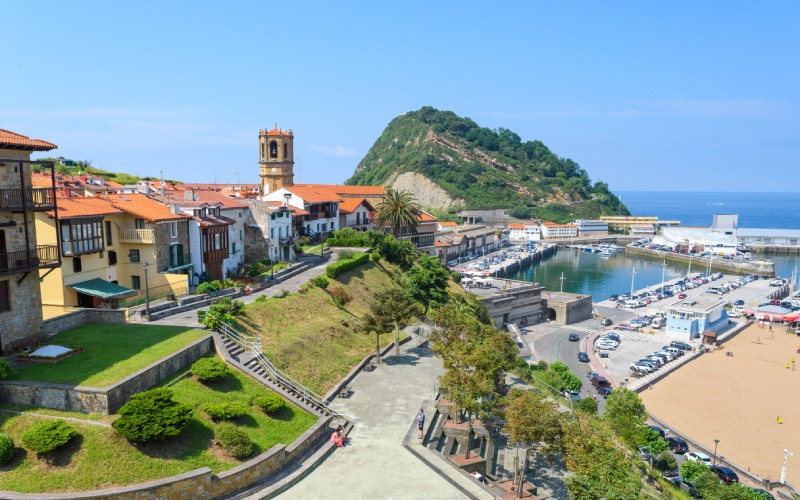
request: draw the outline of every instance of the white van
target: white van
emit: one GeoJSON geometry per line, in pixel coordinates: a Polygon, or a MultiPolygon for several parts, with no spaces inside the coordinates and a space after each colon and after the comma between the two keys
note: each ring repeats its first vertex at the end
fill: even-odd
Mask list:
{"type": "Polygon", "coordinates": [[[649,325],[653,328],[658,329],[663,327],[665,322],[663,318],[659,316],[653,319],[651,325],[649,325]]]}
{"type": "Polygon", "coordinates": [[[625,306],[629,308],[635,308],[640,307],[640,301],[636,300],[630,300],[630,299],[625,301],[625,306]]]}

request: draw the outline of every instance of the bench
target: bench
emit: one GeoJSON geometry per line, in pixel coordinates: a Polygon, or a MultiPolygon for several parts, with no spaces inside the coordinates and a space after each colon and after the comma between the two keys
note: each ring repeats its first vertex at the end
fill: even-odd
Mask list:
{"type": "Polygon", "coordinates": [[[42,343],[42,339],[38,334],[34,334],[17,340],[12,343],[12,351],[19,353],[27,352],[31,351],[35,348],[41,347],[42,343]]]}
{"type": "Polygon", "coordinates": [[[342,398],[347,398],[351,395],[353,391],[351,386],[347,385],[346,385],[341,388],[339,393],[338,393],[337,397],[342,398]]]}
{"type": "Polygon", "coordinates": [[[377,366],[377,364],[375,360],[373,359],[369,361],[369,362],[364,368],[365,371],[370,372],[375,370],[377,366]]]}

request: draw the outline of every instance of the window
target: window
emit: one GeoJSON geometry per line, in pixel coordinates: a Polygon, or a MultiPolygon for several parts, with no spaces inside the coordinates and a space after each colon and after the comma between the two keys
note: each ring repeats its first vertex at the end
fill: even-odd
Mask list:
{"type": "Polygon", "coordinates": [[[10,304],[9,281],[5,280],[0,282],[0,312],[5,312],[11,310],[10,304]]]}
{"type": "Polygon", "coordinates": [[[82,265],[81,258],[79,257],[74,257],[73,260],[73,273],[77,273],[82,271],[82,265]]]}
{"type": "Polygon", "coordinates": [[[145,223],[144,219],[135,219],[135,229],[145,229],[145,223]]]}
{"type": "Polygon", "coordinates": [[[117,255],[116,251],[109,251],[108,254],[108,264],[111,265],[115,265],[117,262],[117,255]]]}
{"type": "Polygon", "coordinates": [[[231,246],[232,248],[232,253],[235,254],[236,252],[236,242],[232,242],[231,246]]]}
{"type": "Polygon", "coordinates": [[[171,222],[170,224],[170,228],[171,238],[177,238],[178,236],[178,223],[176,222],[171,222]]]}
{"type": "Polygon", "coordinates": [[[220,250],[222,247],[221,238],[221,234],[215,232],[214,237],[214,250],[220,250]]]}
{"type": "Polygon", "coordinates": [[[138,290],[142,289],[141,288],[140,276],[136,275],[132,275],[131,278],[132,288],[138,290]]]}
{"type": "Polygon", "coordinates": [[[61,231],[62,253],[65,255],[77,255],[102,251],[104,249],[103,238],[103,229],[102,218],[67,219],[61,223],[61,231]]]}
{"type": "Polygon", "coordinates": [[[278,147],[277,142],[273,140],[269,143],[270,153],[270,157],[273,158],[277,158],[278,156],[278,147]]]}
{"type": "Polygon", "coordinates": [[[175,267],[182,266],[186,263],[185,258],[183,251],[183,244],[172,244],[170,247],[170,263],[171,267],[175,267]]]}
{"type": "Polygon", "coordinates": [[[113,244],[111,226],[111,222],[109,221],[105,221],[105,228],[106,246],[112,246],[113,244]]]}
{"type": "Polygon", "coordinates": [[[270,239],[274,239],[274,228],[270,228],[270,239]]]}
{"type": "Polygon", "coordinates": [[[129,258],[130,262],[135,263],[141,262],[140,261],[140,257],[139,250],[137,249],[131,249],[129,254],[129,258]]]}
{"type": "Polygon", "coordinates": [[[243,240],[243,230],[240,229],[239,234],[239,239],[242,240],[243,240]]]}
{"type": "Polygon", "coordinates": [[[288,151],[287,145],[285,142],[283,145],[283,154],[284,160],[288,155],[287,151],[288,151]]]}

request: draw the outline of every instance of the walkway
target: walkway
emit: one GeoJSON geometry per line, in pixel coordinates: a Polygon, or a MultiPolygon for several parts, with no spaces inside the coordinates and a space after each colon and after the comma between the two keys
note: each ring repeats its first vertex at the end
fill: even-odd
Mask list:
{"type": "MultiPolygon", "coordinates": [[[[278,498],[440,498],[444,499],[465,498],[449,481],[455,481],[462,488],[479,498],[487,498],[486,493],[446,463],[441,474],[433,470],[402,447],[402,443],[422,403],[433,400],[438,377],[442,372],[441,362],[426,348],[413,347],[414,341],[401,348],[401,356],[387,355],[374,371],[360,373],[352,382],[353,395],[344,401],[355,425],[348,437],[348,445],[337,450],[305,478],[278,498]]],[[[415,431],[410,440],[412,446],[419,441],[415,431]]]]}
{"type": "MultiPolygon", "coordinates": [[[[247,295],[242,296],[236,299],[247,304],[254,302],[261,295],[271,296],[275,293],[282,290],[287,290],[292,293],[296,293],[302,285],[312,278],[324,273],[326,267],[335,259],[320,261],[314,266],[304,271],[299,274],[274,285],[270,285],[266,288],[257,292],[247,295]]],[[[184,326],[199,328],[204,328],[197,320],[197,311],[200,309],[195,309],[150,322],[149,324],[157,325],[184,326]]]]}

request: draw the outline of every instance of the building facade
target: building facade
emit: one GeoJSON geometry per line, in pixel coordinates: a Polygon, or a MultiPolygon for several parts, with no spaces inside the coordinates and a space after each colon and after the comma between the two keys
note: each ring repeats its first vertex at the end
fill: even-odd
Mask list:
{"type": "Polygon", "coordinates": [[[576,225],[572,224],[559,224],[551,222],[544,222],[541,226],[542,239],[553,239],[572,238],[577,237],[578,234],[576,225]]]}
{"type": "MultiPolygon", "coordinates": [[[[40,289],[38,279],[40,272],[44,273],[61,266],[61,256],[57,245],[40,245],[37,239],[34,213],[41,211],[56,211],[57,207],[54,184],[49,187],[32,187],[30,155],[36,151],[49,151],[56,148],[55,144],[0,129],[0,172],[2,183],[0,187],[0,350],[4,354],[10,354],[18,348],[17,343],[42,334],[42,314],[40,289]]],[[[50,171],[51,177],[55,176],[53,162],[39,162],[40,166],[50,171]]]]}
{"type": "Polygon", "coordinates": [[[573,222],[577,228],[577,233],[578,237],[608,236],[608,228],[609,226],[607,222],[600,220],[590,220],[580,219],[573,222]]]}
{"type": "Polygon", "coordinates": [[[259,130],[259,151],[260,189],[263,196],[285,187],[293,186],[293,133],[291,129],[286,131],[281,130],[277,128],[271,130],[259,130]]]}
{"type": "Polygon", "coordinates": [[[728,323],[728,317],[724,306],[726,302],[722,299],[703,299],[687,298],[674,303],[666,308],[666,322],[665,331],[669,336],[685,340],[697,338],[705,331],[709,330],[713,331],[728,323]]]}

